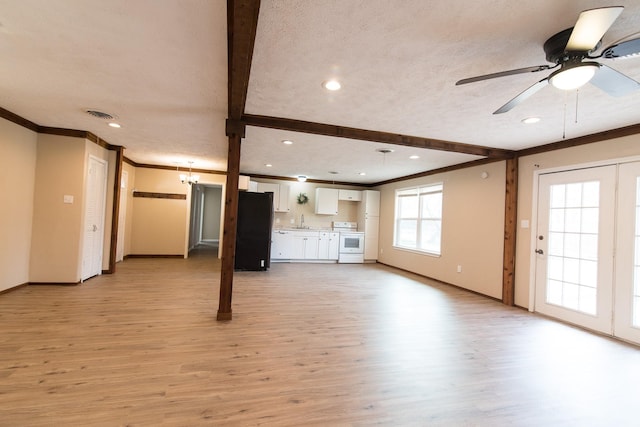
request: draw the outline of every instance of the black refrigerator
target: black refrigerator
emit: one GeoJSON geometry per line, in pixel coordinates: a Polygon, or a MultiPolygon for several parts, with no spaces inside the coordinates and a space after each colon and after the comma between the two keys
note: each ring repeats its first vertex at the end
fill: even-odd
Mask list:
{"type": "Polygon", "coordinates": [[[267,270],[270,266],[271,235],[273,218],[273,193],[239,192],[235,260],[235,270],[254,271],[267,270]]]}

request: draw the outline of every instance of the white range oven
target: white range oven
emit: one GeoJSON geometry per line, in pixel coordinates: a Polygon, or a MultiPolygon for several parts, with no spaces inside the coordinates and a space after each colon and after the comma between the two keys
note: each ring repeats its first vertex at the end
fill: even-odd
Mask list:
{"type": "Polygon", "coordinates": [[[339,263],[364,263],[364,232],[357,232],[357,222],[340,222],[334,221],[332,226],[333,230],[339,232],[339,263]]]}

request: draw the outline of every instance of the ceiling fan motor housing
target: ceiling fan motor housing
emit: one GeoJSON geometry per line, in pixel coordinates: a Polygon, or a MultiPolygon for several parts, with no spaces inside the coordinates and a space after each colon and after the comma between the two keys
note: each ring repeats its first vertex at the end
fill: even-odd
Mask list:
{"type": "MultiPolygon", "coordinates": [[[[552,36],[544,43],[543,48],[545,52],[547,61],[556,64],[562,64],[570,60],[583,59],[590,53],[586,51],[575,51],[577,52],[566,51],[566,47],[572,34],[573,27],[562,31],[552,36]]],[[[602,42],[598,42],[598,43],[592,50],[597,50],[602,42]]]]}

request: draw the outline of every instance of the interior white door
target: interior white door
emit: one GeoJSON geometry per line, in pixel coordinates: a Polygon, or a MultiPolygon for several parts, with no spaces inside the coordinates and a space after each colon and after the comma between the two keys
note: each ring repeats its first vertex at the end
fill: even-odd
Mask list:
{"type": "Polygon", "coordinates": [[[107,162],[89,155],[86,181],[84,235],[83,242],[82,270],[81,279],[83,281],[91,277],[101,274],[102,270],[102,264],[105,208],[106,198],[107,166],[107,162]]]}
{"type": "Polygon", "coordinates": [[[640,344],[640,162],[620,164],[619,170],[617,226],[616,253],[615,300],[614,335],[640,344]]]}
{"type": "Polygon", "coordinates": [[[535,311],[608,334],[612,334],[613,266],[616,166],[612,165],[538,175],[538,203],[536,247],[535,311]]]}
{"type": "Polygon", "coordinates": [[[127,204],[128,173],[127,171],[122,171],[121,182],[121,188],[119,205],[118,226],[116,253],[116,262],[122,262],[124,257],[125,235],[125,228],[127,204]]]}

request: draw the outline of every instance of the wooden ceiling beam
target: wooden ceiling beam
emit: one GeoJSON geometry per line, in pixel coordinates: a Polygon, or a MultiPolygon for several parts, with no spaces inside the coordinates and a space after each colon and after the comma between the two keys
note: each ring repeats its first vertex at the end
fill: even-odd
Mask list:
{"type": "Polygon", "coordinates": [[[354,128],[292,119],[246,114],[241,119],[244,125],[291,131],[336,137],[406,146],[475,155],[495,159],[505,159],[514,157],[513,151],[428,138],[354,128]]]}
{"type": "Polygon", "coordinates": [[[254,45],[255,41],[260,4],[260,0],[228,0],[227,6],[228,50],[228,114],[230,120],[239,120],[243,114],[245,106],[254,45]]]}

